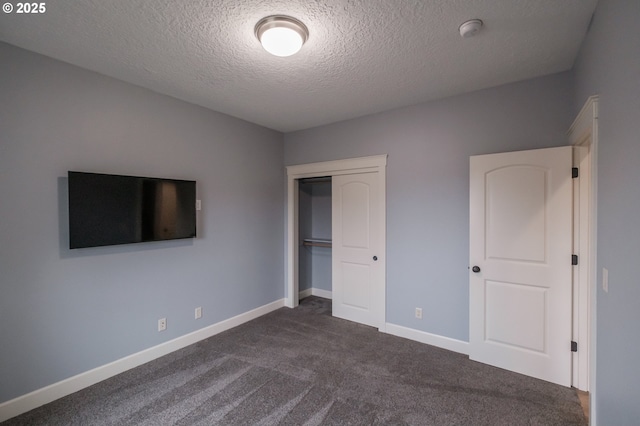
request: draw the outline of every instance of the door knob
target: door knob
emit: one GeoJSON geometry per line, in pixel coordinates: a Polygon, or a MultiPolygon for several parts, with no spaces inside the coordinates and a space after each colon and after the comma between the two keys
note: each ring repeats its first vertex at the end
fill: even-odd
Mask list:
{"type": "Polygon", "coordinates": [[[481,270],[482,269],[478,266],[473,266],[472,269],[473,272],[476,273],[480,272],[481,270]]]}
{"type": "Polygon", "coordinates": [[[376,261],[378,260],[378,257],[377,256],[373,256],[373,260],[376,261]]]}

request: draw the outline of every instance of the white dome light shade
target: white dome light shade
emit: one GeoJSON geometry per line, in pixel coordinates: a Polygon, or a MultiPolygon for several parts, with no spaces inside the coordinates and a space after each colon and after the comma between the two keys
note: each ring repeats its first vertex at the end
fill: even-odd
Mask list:
{"type": "Polygon", "coordinates": [[[266,51],[276,56],[283,57],[290,56],[298,52],[306,41],[308,37],[308,30],[303,23],[293,18],[284,16],[270,16],[259,21],[255,28],[255,33],[257,37],[266,51]]]}
{"type": "Polygon", "coordinates": [[[279,28],[272,28],[265,31],[260,40],[265,50],[273,55],[283,57],[290,56],[296,53],[301,49],[303,42],[302,37],[295,31],[288,28],[281,27],[279,28]]]}

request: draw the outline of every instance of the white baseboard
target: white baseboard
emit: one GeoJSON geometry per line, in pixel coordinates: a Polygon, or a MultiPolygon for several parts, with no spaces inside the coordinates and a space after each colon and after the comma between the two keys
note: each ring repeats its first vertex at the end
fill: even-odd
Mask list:
{"type": "Polygon", "coordinates": [[[308,297],[312,295],[312,288],[310,288],[300,291],[299,292],[299,299],[303,299],[308,297]]]}
{"type": "Polygon", "coordinates": [[[468,342],[463,341],[429,333],[422,331],[389,323],[386,323],[384,332],[390,334],[438,347],[466,355],[469,355],[468,342]]]}
{"type": "Polygon", "coordinates": [[[299,299],[302,299],[311,296],[316,296],[328,299],[332,299],[332,292],[330,291],[317,288],[310,288],[299,292],[299,299]]]}
{"type": "Polygon", "coordinates": [[[312,295],[328,299],[332,299],[332,291],[325,290],[317,288],[312,288],[312,295]]]}
{"type": "Polygon", "coordinates": [[[175,351],[230,329],[285,306],[283,298],[252,310],[166,342],[85,372],[5,402],[0,405],[0,422],[4,421],[97,383],[111,377],[175,351]]]}

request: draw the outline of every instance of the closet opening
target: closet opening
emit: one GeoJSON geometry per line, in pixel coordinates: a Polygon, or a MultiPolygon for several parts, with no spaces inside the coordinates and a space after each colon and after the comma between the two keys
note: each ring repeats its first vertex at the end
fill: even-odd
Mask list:
{"type": "Polygon", "coordinates": [[[310,296],[315,296],[332,299],[332,180],[331,176],[298,179],[298,233],[299,239],[298,264],[299,301],[310,296]]]}
{"type": "MultiPolygon", "coordinates": [[[[294,308],[299,305],[300,293],[304,296],[308,294],[331,299],[331,315],[337,317],[375,327],[384,332],[386,324],[386,217],[386,172],[387,154],[286,166],[287,174],[287,225],[285,231],[286,246],[285,273],[285,307],[294,308]],[[322,192],[321,185],[325,185],[324,214],[311,207],[323,201],[313,202],[315,196],[322,192]],[[312,220],[310,224],[300,225],[300,218],[305,216],[305,209],[310,209],[312,220]],[[300,197],[310,199],[309,204],[300,203],[300,197]],[[300,252],[311,259],[300,260],[300,252]],[[318,275],[327,277],[323,280],[317,280],[318,275]],[[321,256],[315,256],[320,250],[324,250],[321,256]],[[324,270],[320,265],[324,259],[324,270]],[[300,263],[305,271],[300,271],[300,263]]],[[[313,297],[306,300],[313,302],[313,297]]]]}

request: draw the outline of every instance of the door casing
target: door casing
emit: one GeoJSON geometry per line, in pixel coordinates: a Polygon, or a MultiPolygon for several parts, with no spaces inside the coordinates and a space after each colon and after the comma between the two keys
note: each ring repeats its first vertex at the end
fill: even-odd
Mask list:
{"type": "Polygon", "coordinates": [[[585,164],[587,168],[586,173],[580,172],[581,180],[579,185],[587,185],[588,201],[586,205],[581,203],[580,215],[587,215],[586,226],[581,226],[578,232],[579,246],[582,246],[585,253],[580,253],[581,272],[575,284],[578,292],[587,297],[576,298],[578,305],[574,308],[575,337],[579,339],[578,344],[578,351],[574,358],[575,365],[572,386],[590,393],[590,419],[596,419],[596,406],[595,402],[596,386],[596,312],[597,279],[598,275],[597,266],[597,164],[598,142],[598,96],[590,96],[567,132],[569,141],[572,146],[588,149],[588,153],[585,164]]]}
{"type": "Polygon", "coordinates": [[[380,313],[381,317],[378,322],[380,331],[385,331],[386,317],[386,259],[386,172],[387,154],[373,156],[287,166],[287,222],[285,239],[286,243],[285,267],[286,273],[286,289],[285,306],[292,308],[298,306],[299,294],[298,259],[299,240],[298,213],[298,201],[299,179],[305,178],[327,176],[373,172],[377,173],[379,180],[379,210],[381,227],[378,231],[380,236],[380,265],[381,273],[385,280],[383,294],[380,295],[383,308],[380,313]]]}

